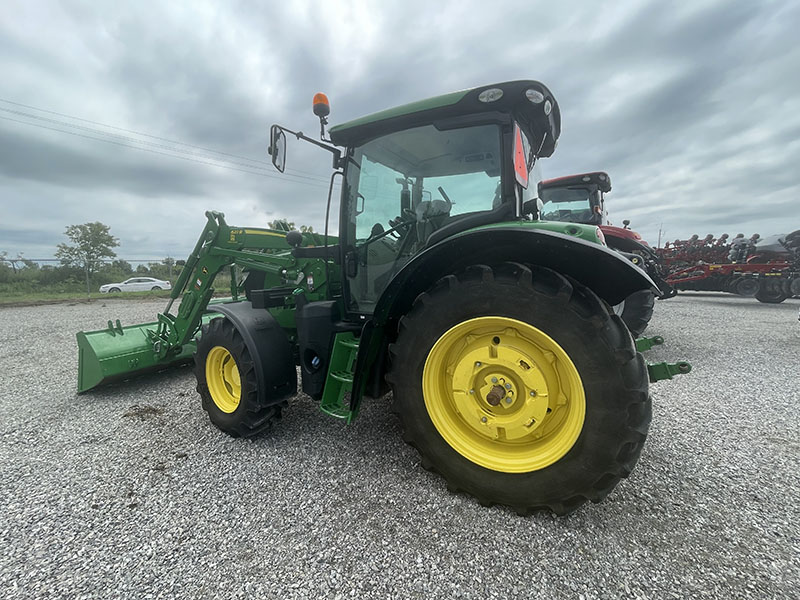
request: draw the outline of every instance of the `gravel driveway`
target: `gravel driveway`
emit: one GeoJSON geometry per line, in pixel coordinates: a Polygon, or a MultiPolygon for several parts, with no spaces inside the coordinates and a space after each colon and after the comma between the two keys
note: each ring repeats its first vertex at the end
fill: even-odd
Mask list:
{"type": "Polygon", "coordinates": [[[448,494],[442,480],[420,468],[417,453],[403,443],[386,398],[366,403],[357,422],[349,427],[320,413],[308,396],[296,396],[274,433],[251,441],[232,439],[214,429],[200,408],[190,369],[175,370],[77,396],[75,331],[102,328],[111,317],[128,324],[153,320],[165,302],[106,301],[82,304],[0,309],[0,598],[548,598],[797,598],[800,587],[800,434],[800,328],[797,299],[773,306],[730,295],[687,293],[659,304],[648,334],[663,334],[668,344],[648,352],[650,360],[687,358],[695,367],[690,375],[653,385],[654,418],[638,468],[600,505],[588,505],[565,519],[542,513],[525,519],[504,508],[481,508],[472,498],[448,494]]]}

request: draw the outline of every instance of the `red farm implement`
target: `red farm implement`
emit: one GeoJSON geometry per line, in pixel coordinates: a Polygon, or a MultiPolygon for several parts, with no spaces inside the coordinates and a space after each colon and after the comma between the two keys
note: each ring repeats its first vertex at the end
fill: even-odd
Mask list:
{"type": "Polygon", "coordinates": [[[677,290],[723,291],[755,298],[763,303],[779,303],[792,296],[800,296],[800,230],[785,236],[776,236],[761,240],[757,233],[747,240],[740,233],[730,244],[726,244],[727,234],[716,240],[710,235],[704,241],[695,236],[688,240],[675,242],[659,251],[663,261],[671,270],[666,280],[677,290]],[[707,259],[718,259],[712,262],[707,259]]]}

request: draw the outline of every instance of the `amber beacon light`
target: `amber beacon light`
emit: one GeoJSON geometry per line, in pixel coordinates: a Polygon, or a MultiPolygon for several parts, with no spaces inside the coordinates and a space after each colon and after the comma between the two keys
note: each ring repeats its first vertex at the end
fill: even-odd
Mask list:
{"type": "Polygon", "coordinates": [[[316,116],[321,117],[325,117],[329,115],[330,111],[330,106],[329,101],[326,95],[322,93],[316,93],[313,98],[313,111],[316,116]]]}

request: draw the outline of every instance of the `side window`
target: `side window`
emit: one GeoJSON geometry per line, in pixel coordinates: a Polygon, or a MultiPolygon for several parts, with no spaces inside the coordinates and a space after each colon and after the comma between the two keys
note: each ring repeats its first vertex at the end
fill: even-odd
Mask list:
{"type": "Polygon", "coordinates": [[[351,217],[356,224],[356,240],[363,240],[369,238],[375,225],[379,224],[385,229],[391,228],[389,221],[401,215],[401,195],[404,177],[401,173],[386,165],[372,161],[364,155],[361,162],[361,170],[356,201],[351,205],[352,209],[351,217]]]}
{"type": "Polygon", "coordinates": [[[352,150],[348,158],[343,216],[347,219],[347,236],[351,250],[349,254],[349,307],[367,314],[371,312],[388,284],[404,265],[423,249],[432,234],[463,214],[493,210],[502,200],[500,189],[502,157],[500,128],[496,125],[477,125],[473,127],[439,130],[431,124],[375,138],[352,150]]]}
{"type": "Polygon", "coordinates": [[[452,203],[449,213],[452,216],[474,212],[489,210],[497,206],[500,201],[500,188],[499,177],[493,177],[484,172],[480,172],[467,175],[455,175],[440,177],[430,177],[425,180],[425,188],[431,191],[432,198],[446,201],[441,192],[442,189],[452,203]]]}

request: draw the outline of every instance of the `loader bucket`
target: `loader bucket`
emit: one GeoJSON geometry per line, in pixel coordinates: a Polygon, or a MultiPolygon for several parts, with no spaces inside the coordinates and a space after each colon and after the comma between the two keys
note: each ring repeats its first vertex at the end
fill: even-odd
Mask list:
{"type": "MultiPolygon", "coordinates": [[[[110,320],[106,329],[90,332],[77,332],[77,342],[79,351],[78,370],[78,393],[82,393],[102,384],[130,378],[148,372],[158,371],[170,366],[191,361],[196,345],[194,340],[182,346],[177,353],[171,353],[164,357],[160,356],[155,352],[149,332],[155,333],[158,327],[157,322],[122,327],[118,319],[114,324],[110,320]]],[[[203,323],[211,318],[220,316],[218,314],[208,314],[203,316],[203,323]]]]}

